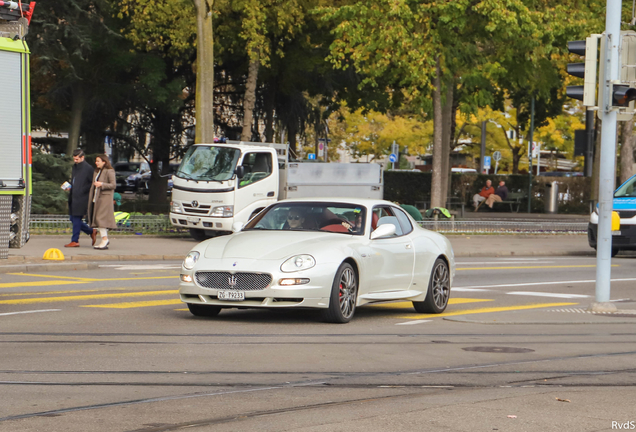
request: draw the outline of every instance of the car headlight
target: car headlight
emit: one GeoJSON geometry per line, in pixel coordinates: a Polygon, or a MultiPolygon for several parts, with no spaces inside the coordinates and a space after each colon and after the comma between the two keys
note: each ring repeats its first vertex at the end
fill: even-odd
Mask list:
{"type": "Polygon", "coordinates": [[[315,259],[310,255],[297,255],[290,258],[284,262],[281,266],[281,271],[286,273],[293,272],[310,269],[316,265],[315,259]]]}
{"type": "Polygon", "coordinates": [[[194,267],[199,258],[200,254],[200,253],[195,251],[191,251],[186,257],[184,260],[183,265],[185,269],[190,270],[194,267]]]}
{"type": "Polygon", "coordinates": [[[183,213],[183,211],[180,203],[176,202],[171,202],[170,207],[170,211],[174,213],[183,213]]]}
{"type": "Polygon", "coordinates": [[[213,207],[211,211],[210,216],[217,217],[232,217],[233,215],[233,206],[220,206],[216,207],[213,207]]]}

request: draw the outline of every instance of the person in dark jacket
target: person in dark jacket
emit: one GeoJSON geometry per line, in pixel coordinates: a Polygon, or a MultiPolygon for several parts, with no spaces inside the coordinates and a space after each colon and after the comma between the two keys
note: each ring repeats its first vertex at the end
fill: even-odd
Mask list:
{"type": "Polygon", "coordinates": [[[74,164],[72,170],[70,192],[68,200],[70,219],[72,223],[72,235],[71,242],[65,245],[65,247],[79,247],[79,241],[80,231],[85,233],[91,237],[93,246],[96,240],[97,230],[90,227],[85,223],[83,219],[87,212],[89,197],[89,193],[92,184],[94,168],[84,161],[84,152],[77,148],[73,153],[74,164]]]}
{"type": "Polygon", "coordinates": [[[501,202],[506,200],[508,195],[508,190],[506,186],[504,181],[499,181],[499,185],[494,194],[491,195],[487,198],[486,203],[492,210],[494,202],[501,202]]]}

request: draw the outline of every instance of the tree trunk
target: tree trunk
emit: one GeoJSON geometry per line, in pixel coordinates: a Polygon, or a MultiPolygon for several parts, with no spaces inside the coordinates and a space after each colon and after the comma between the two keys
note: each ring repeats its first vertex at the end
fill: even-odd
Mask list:
{"type": "Polygon", "coordinates": [[[196,80],[195,119],[196,123],[195,130],[195,143],[214,143],[213,105],[214,101],[214,63],[212,13],[212,5],[210,0],[194,0],[197,16],[197,43],[196,80]]]}
{"type": "Polygon", "coordinates": [[[151,178],[149,184],[149,203],[153,204],[153,209],[159,209],[167,200],[167,178],[160,176],[169,173],[170,150],[171,144],[171,131],[172,119],[170,115],[166,113],[155,113],[153,120],[153,128],[154,132],[151,145],[153,157],[152,162],[150,165],[151,171],[151,178]],[[158,168],[161,164],[161,169],[158,168]]]}
{"type": "Polygon", "coordinates": [[[441,72],[439,56],[436,60],[436,73],[434,79],[433,101],[434,121],[433,159],[431,193],[431,208],[436,207],[443,207],[444,204],[442,194],[443,160],[443,130],[442,99],[441,95],[442,91],[441,86],[441,72]]]}
{"type": "MultiPolygon", "coordinates": [[[[452,119],[453,109],[453,102],[454,84],[450,82],[446,90],[446,95],[442,110],[442,176],[442,180],[441,195],[444,202],[447,202],[450,185],[451,161],[450,163],[451,140],[452,119]]],[[[447,207],[445,203],[443,207],[447,207]]]]}
{"type": "Polygon", "coordinates": [[[266,97],[264,102],[265,108],[265,142],[272,143],[274,138],[274,114],[275,96],[274,85],[273,80],[268,87],[266,93],[266,97]]]}
{"type": "Polygon", "coordinates": [[[252,135],[252,129],[253,111],[255,106],[256,96],[256,88],[260,63],[258,59],[251,61],[249,65],[248,74],[245,93],[243,106],[244,108],[243,127],[241,137],[241,141],[251,141],[252,135]]]}
{"type": "Polygon", "coordinates": [[[634,160],[633,155],[634,144],[633,121],[624,121],[622,125],[623,131],[622,129],[623,140],[620,151],[620,182],[623,183],[633,175],[633,164],[634,160]]]}
{"type": "Polygon", "coordinates": [[[521,158],[520,153],[520,148],[518,147],[514,147],[510,150],[512,150],[512,174],[519,174],[519,163],[521,158]]]}
{"type": "Polygon", "coordinates": [[[78,83],[73,86],[72,91],[71,120],[69,128],[69,134],[66,153],[67,155],[71,155],[74,150],[78,148],[81,129],[82,116],[86,100],[86,95],[82,83],[78,83]]]}

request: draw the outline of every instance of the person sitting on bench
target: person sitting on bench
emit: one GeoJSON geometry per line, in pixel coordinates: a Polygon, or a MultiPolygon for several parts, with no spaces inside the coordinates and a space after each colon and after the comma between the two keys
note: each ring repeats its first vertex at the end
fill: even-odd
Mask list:
{"type": "Polygon", "coordinates": [[[486,203],[492,210],[494,202],[501,202],[506,200],[508,196],[508,190],[506,186],[504,181],[499,181],[499,185],[494,194],[491,195],[487,198],[486,203]]]}
{"type": "Polygon", "coordinates": [[[484,201],[495,192],[493,186],[492,188],[492,184],[491,180],[486,180],[486,184],[479,193],[474,195],[473,198],[474,207],[477,209],[483,201],[484,201]]]}

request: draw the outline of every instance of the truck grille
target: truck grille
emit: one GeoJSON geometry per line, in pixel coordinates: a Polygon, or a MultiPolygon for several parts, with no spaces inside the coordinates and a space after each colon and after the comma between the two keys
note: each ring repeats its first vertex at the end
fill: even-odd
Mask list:
{"type": "Polygon", "coordinates": [[[214,272],[200,271],[195,273],[195,280],[201,287],[225,290],[251,291],[264,290],[271,282],[273,277],[269,274],[259,273],[244,273],[214,272]]]}
{"type": "Polygon", "coordinates": [[[193,207],[191,203],[182,203],[184,210],[185,213],[187,213],[199,215],[205,215],[209,214],[211,206],[212,205],[198,205],[198,207],[193,207]]]}
{"type": "Polygon", "coordinates": [[[619,216],[624,219],[633,218],[635,215],[636,217],[636,211],[632,211],[618,210],[619,216]]]}

